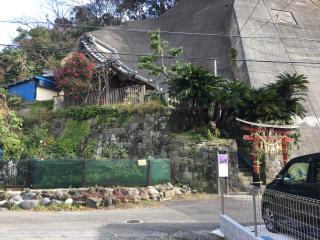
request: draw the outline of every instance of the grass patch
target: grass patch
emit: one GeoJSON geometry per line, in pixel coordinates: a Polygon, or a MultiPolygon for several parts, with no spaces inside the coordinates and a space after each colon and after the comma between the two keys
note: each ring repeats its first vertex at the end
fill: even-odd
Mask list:
{"type": "Polygon", "coordinates": [[[109,122],[107,121],[113,118],[120,118],[122,123],[126,122],[131,116],[131,114],[137,113],[142,114],[153,113],[161,111],[166,111],[170,109],[158,101],[151,101],[146,103],[134,104],[122,104],[103,106],[92,106],[74,107],[66,109],[61,109],[51,114],[53,117],[64,118],[70,118],[78,121],[82,121],[95,118],[99,116],[103,116],[104,121],[109,122]]]}
{"type": "Polygon", "coordinates": [[[222,145],[227,145],[228,143],[228,139],[221,138],[220,135],[219,131],[217,129],[217,132],[213,134],[208,128],[204,127],[202,128],[201,128],[190,130],[186,132],[176,133],[172,133],[171,136],[177,140],[186,141],[197,142],[195,143],[205,142],[222,145]]]}

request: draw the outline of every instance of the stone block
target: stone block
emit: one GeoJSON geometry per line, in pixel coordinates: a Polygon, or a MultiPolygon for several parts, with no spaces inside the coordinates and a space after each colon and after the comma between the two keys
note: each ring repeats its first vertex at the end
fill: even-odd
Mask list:
{"type": "Polygon", "coordinates": [[[72,205],[73,203],[73,199],[71,198],[69,198],[65,200],[64,203],[66,205],[72,205]]]}
{"type": "Polygon", "coordinates": [[[44,198],[40,200],[40,204],[43,206],[48,206],[52,203],[51,202],[50,198],[44,198]]]}
{"type": "Polygon", "coordinates": [[[180,180],[183,181],[191,181],[193,178],[193,173],[191,172],[184,172],[180,173],[180,180]]]}
{"type": "Polygon", "coordinates": [[[164,192],[164,197],[167,198],[174,198],[175,196],[175,194],[173,190],[168,190],[164,192]]]}
{"type": "Polygon", "coordinates": [[[39,201],[37,200],[25,200],[19,204],[19,207],[25,210],[32,209],[33,209],[37,206],[39,205],[39,201]]]}
{"type": "Polygon", "coordinates": [[[90,208],[98,208],[100,205],[102,201],[102,198],[97,198],[89,197],[86,202],[86,206],[90,208]]]}

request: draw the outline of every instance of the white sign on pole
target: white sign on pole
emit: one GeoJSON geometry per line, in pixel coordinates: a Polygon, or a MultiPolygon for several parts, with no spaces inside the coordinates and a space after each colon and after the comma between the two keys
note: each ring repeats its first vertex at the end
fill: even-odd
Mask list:
{"type": "Polygon", "coordinates": [[[219,152],[218,157],[218,169],[219,177],[228,177],[228,154],[220,154],[219,152]]]}

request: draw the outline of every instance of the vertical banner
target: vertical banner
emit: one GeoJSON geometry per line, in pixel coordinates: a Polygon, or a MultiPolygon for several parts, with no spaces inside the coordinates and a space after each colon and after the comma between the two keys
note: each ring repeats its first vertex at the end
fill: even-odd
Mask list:
{"type": "Polygon", "coordinates": [[[228,177],[228,154],[222,154],[218,153],[218,169],[219,177],[228,177]]]}

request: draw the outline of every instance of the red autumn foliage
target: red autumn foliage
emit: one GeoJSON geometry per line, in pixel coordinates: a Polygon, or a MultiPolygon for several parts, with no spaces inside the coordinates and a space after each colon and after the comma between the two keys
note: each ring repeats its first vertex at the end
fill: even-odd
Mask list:
{"type": "Polygon", "coordinates": [[[82,96],[88,92],[92,91],[93,87],[93,77],[95,69],[95,64],[90,60],[82,53],[77,52],[72,55],[72,57],[66,61],[65,65],[59,68],[54,71],[54,78],[58,87],[64,91],[66,95],[82,96]]]}

